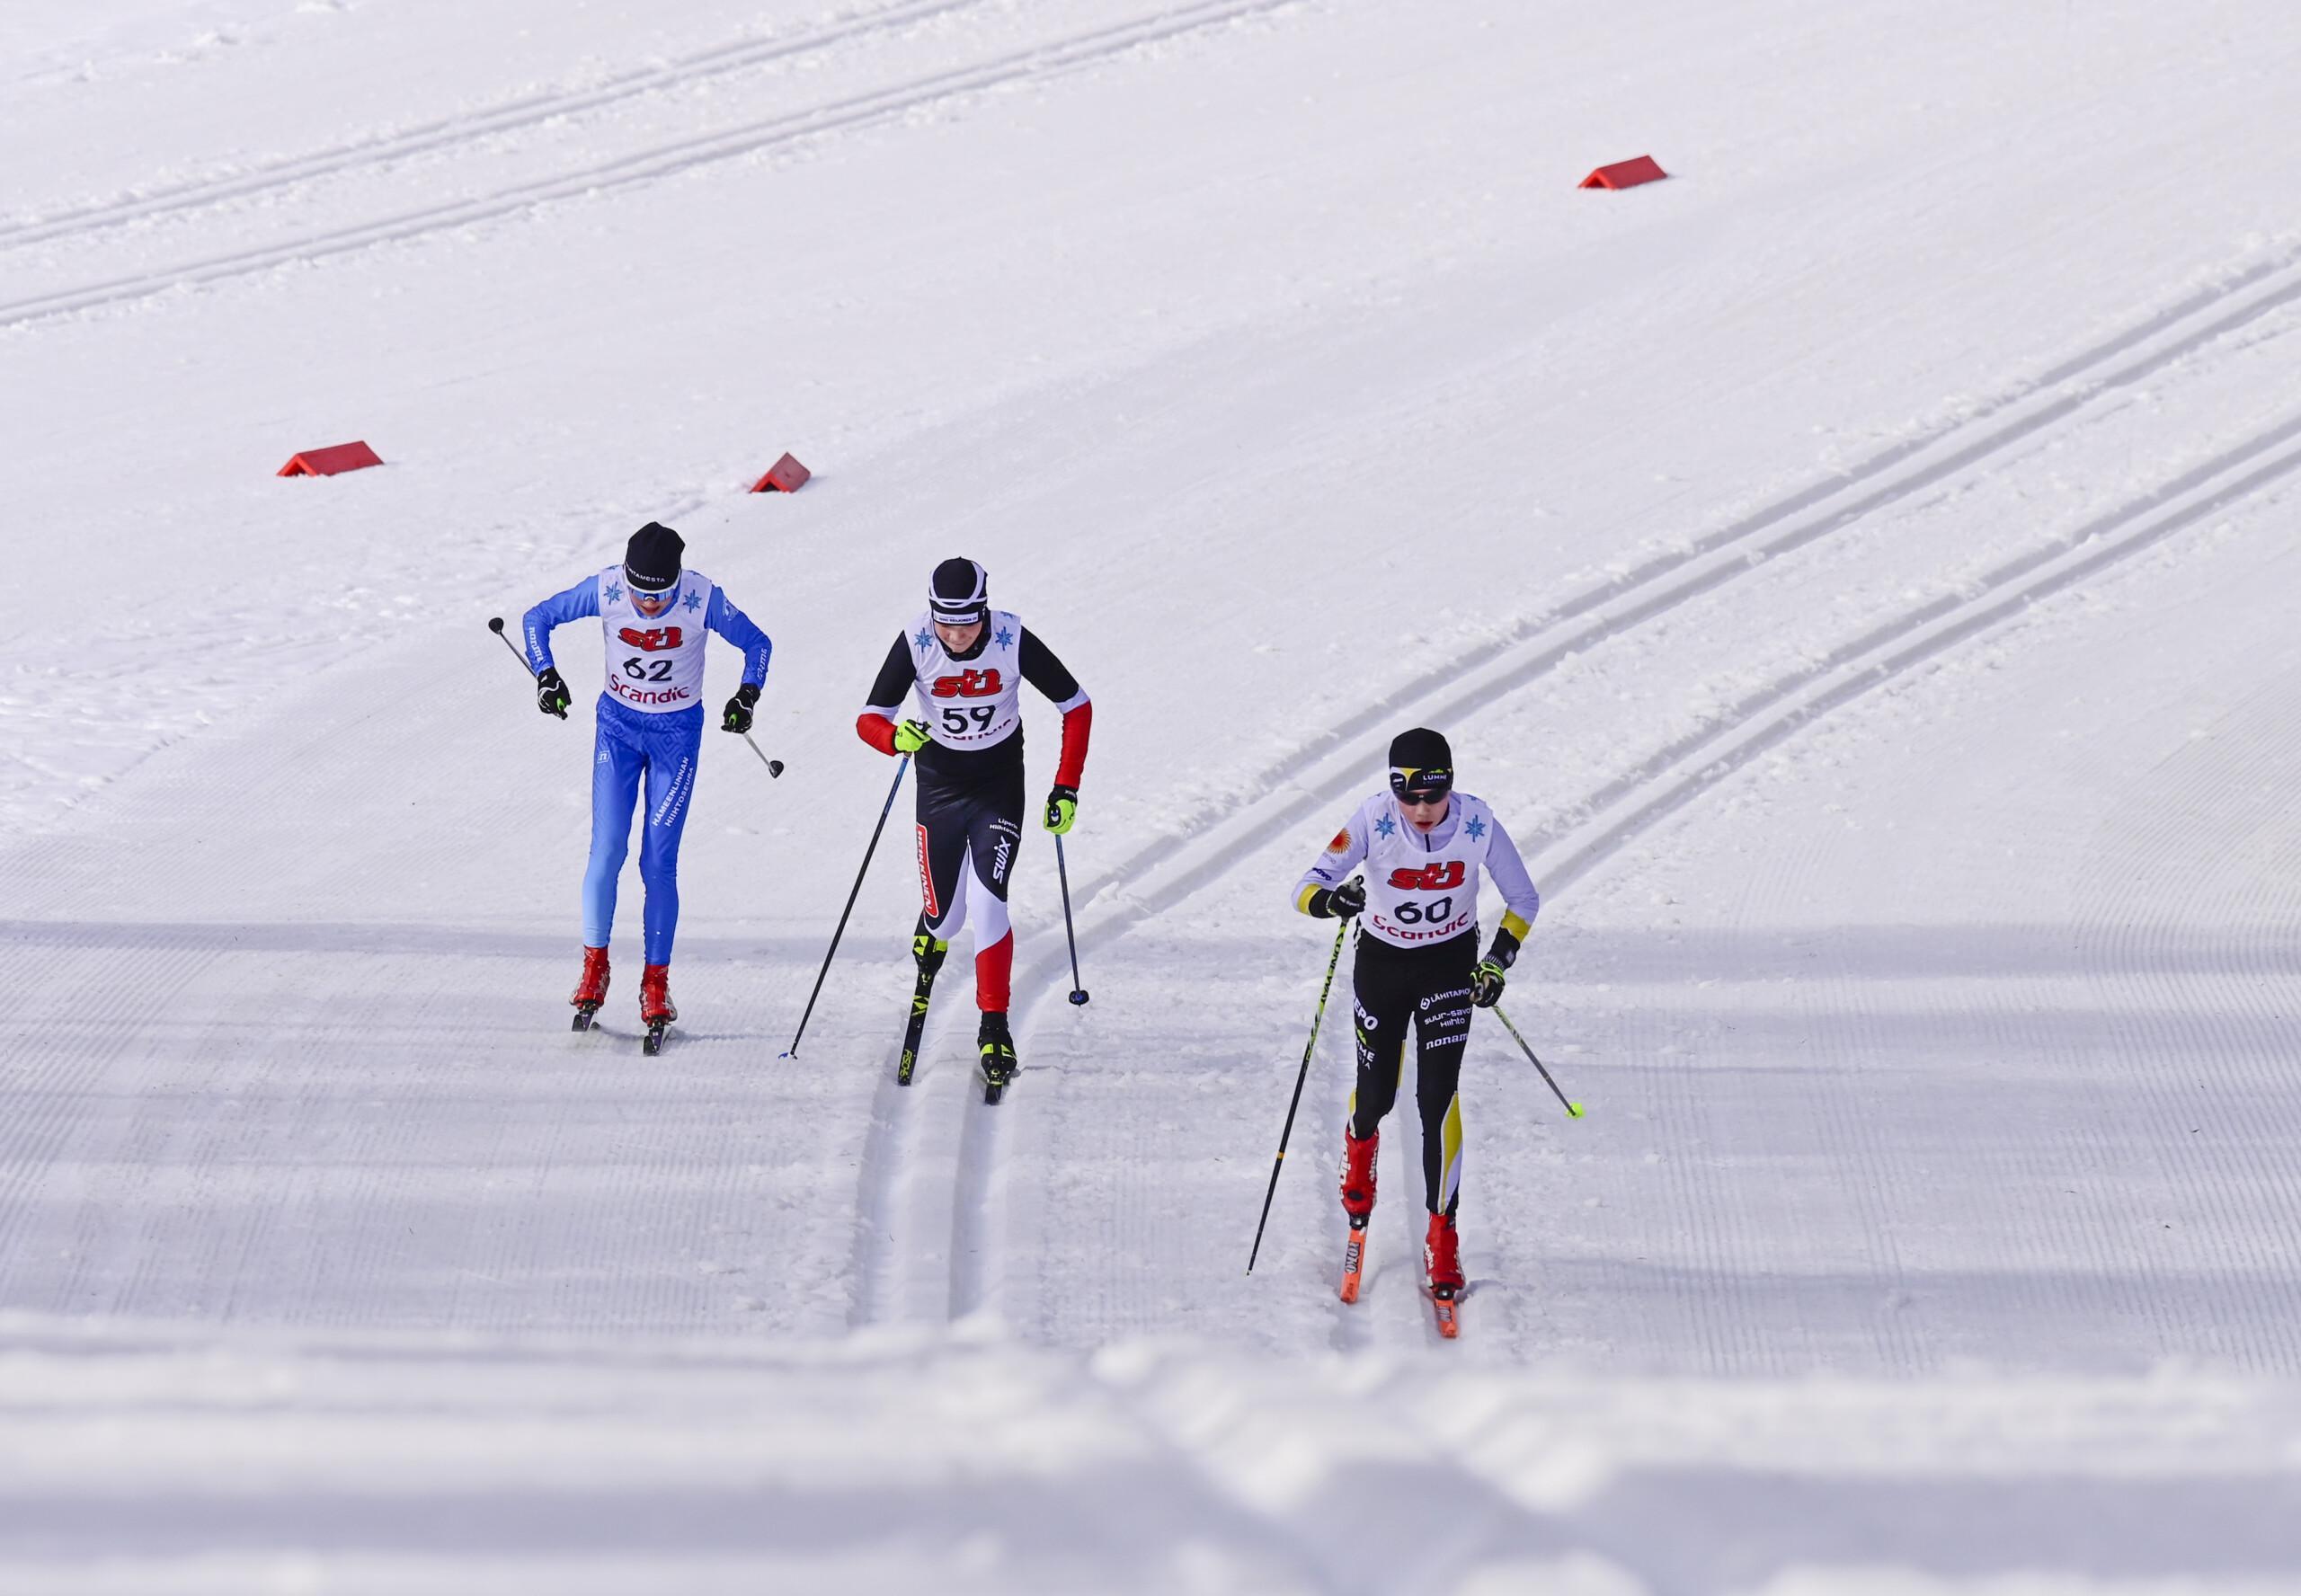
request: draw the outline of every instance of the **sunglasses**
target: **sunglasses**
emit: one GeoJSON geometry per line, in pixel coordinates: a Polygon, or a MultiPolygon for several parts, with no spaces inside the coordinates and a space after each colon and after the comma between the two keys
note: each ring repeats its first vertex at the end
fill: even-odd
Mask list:
{"type": "Polygon", "coordinates": [[[630,590],[632,601],[636,606],[666,606],[678,597],[677,587],[656,591],[650,591],[635,587],[630,590]]]}
{"type": "Polygon", "coordinates": [[[1451,789],[1452,771],[1435,768],[1424,768],[1408,773],[1393,769],[1389,783],[1394,794],[1401,803],[1422,806],[1442,802],[1451,789]]]}

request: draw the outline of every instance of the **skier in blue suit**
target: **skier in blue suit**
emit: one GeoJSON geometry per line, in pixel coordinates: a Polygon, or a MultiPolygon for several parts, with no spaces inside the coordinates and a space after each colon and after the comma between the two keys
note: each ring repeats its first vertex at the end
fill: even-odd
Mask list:
{"type": "Polygon", "coordinates": [[[597,704],[591,850],[582,891],[584,955],[581,979],[572,998],[582,1029],[604,1000],[609,978],[608,945],[635,802],[644,776],[647,809],[639,863],[644,891],[644,962],[640,992],[641,1021],[653,1030],[678,1017],[668,991],[668,968],[678,918],[677,859],[699,756],[706,631],[716,633],[743,652],[742,684],[724,708],[723,731],[748,732],[770,659],[771,641],[707,576],[682,566],[683,539],[671,529],[652,521],[631,536],[623,561],[536,605],[523,617],[525,653],[537,679],[539,709],[562,715],[571,702],[566,684],[554,666],[548,638],[556,625],[596,616],[606,637],[606,682],[597,704]]]}

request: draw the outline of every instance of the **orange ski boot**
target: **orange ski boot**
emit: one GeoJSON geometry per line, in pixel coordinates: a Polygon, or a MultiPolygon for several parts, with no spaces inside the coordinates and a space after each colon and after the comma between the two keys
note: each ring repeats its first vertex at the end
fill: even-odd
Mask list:
{"type": "Polygon", "coordinates": [[[1376,1196],[1376,1159],[1380,1131],[1363,1139],[1355,1136],[1346,1122],[1344,1142],[1345,1155],[1339,1179],[1341,1200],[1349,1225],[1339,1296],[1345,1303],[1355,1303],[1358,1299],[1364,1260],[1367,1229],[1376,1196]]]}
{"type": "Polygon", "coordinates": [[[643,1044],[643,1051],[651,1056],[659,1052],[665,1030],[679,1016],[668,991],[668,964],[648,964],[644,967],[640,990],[641,1019],[648,1030],[643,1044]]]}
{"type": "Polygon", "coordinates": [[[606,946],[585,946],[582,974],[570,1001],[577,1010],[571,1028],[577,1032],[587,1031],[606,997],[610,979],[609,951],[606,946]]]}
{"type": "Polygon", "coordinates": [[[1451,1340],[1459,1334],[1458,1300],[1465,1282],[1460,1262],[1458,1235],[1453,1219],[1444,1213],[1431,1214],[1425,1251],[1427,1284],[1441,1335],[1451,1340]]]}

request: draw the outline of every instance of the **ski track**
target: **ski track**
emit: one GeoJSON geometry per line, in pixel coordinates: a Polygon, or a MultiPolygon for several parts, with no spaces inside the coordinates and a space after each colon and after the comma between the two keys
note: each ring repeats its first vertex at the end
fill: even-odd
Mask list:
{"type": "Polygon", "coordinates": [[[84,203],[0,226],[0,250],[101,230],[138,220],[268,194],[294,185],[455,146],[804,54],[981,6],[985,0],[909,0],[882,11],[792,33],[726,42],[583,88],[528,96],[510,102],[433,120],[243,170],[102,201],[84,203]]]}
{"type": "MultiPolygon", "coordinates": [[[[1963,418],[1888,448],[1830,479],[1786,496],[1567,600],[1505,639],[1468,651],[1355,714],[1248,784],[1271,797],[1160,838],[1117,866],[1081,881],[1073,904],[1090,905],[1115,886],[1114,908],[1078,930],[1082,959],[1194,895],[1289,826],[1364,781],[1355,739],[1390,719],[1450,720],[1533,683],[1567,659],[1666,616],[1780,555],[1804,547],[1957,478],[2301,297],[2301,268],[2289,257],[2252,266],[2064,359],[2034,382],[2008,388],[1963,418]],[[2146,345],[2146,351],[2074,392],[2024,403],[2146,345]],[[1166,865],[1167,880],[1133,887],[1166,865]]],[[[1729,711],[1633,767],[1574,807],[1568,827],[1524,840],[1530,866],[1551,894],[1570,886],[1635,838],[1817,718],[1981,632],[2279,481],[2301,464],[2297,450],[2215,488],[2213,484],[2301,433],[2297,416],[1999,565],[1965,589],[1897,616],[1743,698],[1729,711]],[[2136,531],[2129,524],[2177,502],[2181,508],[2136,531]],[[1699,754],[1732,738],[1726,752],[1687,769],[1699,754]]],[[[999,1109],[968,1091],[947,1161],[954,1172],[946,1220],[938,1201],[919,1229],[946,1235],[950,1318],[1000,1307],[999,1241],[1006,1231],[996,1119],[1027,1084],[1028,1066],[999,1109]]],[[[889,1198],[899,1177],[878,1161],[928,1133],[866,1138],[854,1264],[857,1281],[878,1281],[920,1255],[889,1198]]],[[[1042,1000],[1068,972],[1068,947],[1040,935],[1016,972],[1016,1037],[1028,1060],[1042,1000]]],[[[1371,1240],[1365,1295],[1355,1310],[1337,1305],[1336,1347],[1394,1344],[1404,1333],[1392,1319],[1370,1315],[1385,1249],[1371,1240]]],[[[1419,1136],[1407,1115],[1385,1143],[1408,1155],[1400,1174],[1419,1192],[1419,1136]]],[[[1420,1203],[1391,1205],[1409,1216],[1399,1258],[1418,1262],[1420,1203]]],[[[1440,1339],[1419,1290],[1417,1264],[1408,1291],[1423,1342],[1440,1339]]],[[[1889,1316],[1879,1323],[1881,1347],[1910,1351],[1912,1330],[1889,1316]]],[[[856,1322],[870,1323],[884,1310],[884,1290],[866,1286],[857,1299],[856,1322]]],[[[1883,1275],[1899,1272],[1879,1224],[1871,1223],[1883,1275]]],[[[1755,1349],[1721,1344],[1707,1337],[1714,1357],[1732,1353],[1749,1367],[1755,1349]]],[[[1730,1257],[1711,1255],[1711,1279],[1735,1279],[1730,1257]]],[[[1729,1341],[1750,1316],[1723,1316],[1729,1341]]],[[[1466,1326],[1479,1295],[1474,1280],[1463,1310],[1466,1326]]],[[[1731,1228],[1710,1237],[1730,1250],[1731,1228]]],[[[915,1149],[902,1166],[919,1176],[915,1149]]]]}
{"type": "Polygon", "coordinates": [[[2301,437],[2298,414],[2110,511],[1993,570],[1966,595],[1940,598],[1879,625],[1743,699],[1729,714],[1666,749],[1594,796],[1584,807],[1595,810],[1629,802],[1632,808],[1576,842],[1578,828],[1542,838],[1530,849],[1530,868],[1557,889],[1568,887],[1656,822],[1748,764],[1811,722],[2028,608],[2275,484],[2301,467],[2301,448],[2289,449],[2234,476],[2258,457],[2301,437]],[[1730,748],[1688,768],[1698,754],[1729,738],[1739,738],[1730,748]],[[2171,502],[2181,507],[2135,529],[2129,526],[2171,502]]]}
{"type": "Polygon", "coordinates": [[[1497,640],[1454,655],[1240,785],[1273,795],[1219,816],[1206,811],[1121,864],[1081,882],[1075,901],[1088,905],[1115,887],[1137,905],[1080,934],[1080,950],[1112,932],[1112,921],[1136,922],[1177,903],[1245,856],[1273,829],[1293,824],[1351,790],[1365,777],[1359,740],[1392,720],[1447,720],[1533,682],[1564,660],[1665,616],[1780,554],[1801,548],[1960,475],[2052,425],[2082,412],[2092,399],[2136,384],[2219,338],[2301,299],[2301,264],[2289,258],[2252,268],[2061,362],[2036,382],[2010,388],[1962,419],[1907,440],[1576,595],[1497,640]],[[2169,332],[2170,341],[2077,395],[2062,395],[1969,443],[1964,435],[2033,396],[2169,332]],[[2191,324],[2263,281],[2270,285],[2261,296],[2199,325],[2191,324]],[[1144,891],[1133,884],[1177,858],[1173,882],[1144,891]],[[1950,452],[1879,486],[1869,486],[1939,447],[1950,452]],[[1764,535],[1795,521],[1775,537],[1764,535]]]}
{"type": "Polygon", "coordinates": [[[641,185],[719,162],[757,154],[823,134],[884,123],[944,101],[1010,85],[1050,80],[1165,40],[1286,8],[1299,0],[1195,0],[1171,10],[1017,50],[971,66],[951,69],[812,108],[680,140],[467,200],[409,210],[386,218],[316,232],[298,239],[0,304],[0,328],[13,327],[250,275],[290,263],[322,260],[498,218],[558,200],[574,200],[641,185]]]}

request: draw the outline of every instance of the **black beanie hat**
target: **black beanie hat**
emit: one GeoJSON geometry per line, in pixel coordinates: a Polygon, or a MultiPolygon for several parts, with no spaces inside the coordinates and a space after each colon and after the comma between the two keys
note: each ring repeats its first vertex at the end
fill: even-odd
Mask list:
{"type": "Polygon", "coordinates": [[[631,535],[623,563],[627,584],[639,592],[660,593],[676,587],[680,581],[684,543],[679,533],[653,520],[631,535]]]}
{"type": "Polygon", "coordinates": [[[1390,747],[1390,783],[1393,792],[1404,795],[1409,793],[1435,794],[1448,791],[1453,785],[1453,763],[1450,747],[1444,736],[1434,730],[1417,727],[1396,735],[1390,747]]]}
{"type": "Polygon", "coordinates": [[[932,619],[944,625],[963,625],[984,621],[989,612],[986,571],[977,563],[964,557],[953,557],[939,563],[931,577],[929,598],[932,619]]]}

